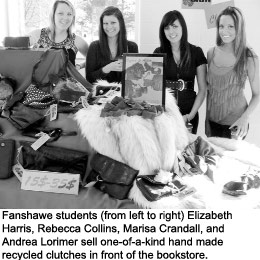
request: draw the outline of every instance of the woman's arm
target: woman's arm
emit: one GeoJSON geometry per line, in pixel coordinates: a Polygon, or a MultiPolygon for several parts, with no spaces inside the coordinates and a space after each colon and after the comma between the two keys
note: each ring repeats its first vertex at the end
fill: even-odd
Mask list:
{"type": "Polygon", "coordinates": [[[76,36],[75,40],[75,44],[81,54],[85,57],[87,56],[87,54],[89,47],[87,43],[84,39],[79,36],[76,36]]]}
{"type": "Polygon", "coordinates": [[[252,97],[247,108],[240,118],[233,124],[230,128],[237,126],[237,130],[236,134],[242,138],[247,134],[249,121],[250,121],[250,117],[253,112],[256,108],[259,103],[260,98],[259,81],[259,61],[258,57],[254,56],[256,57],[250,57],[248,58],[247,69],[247,73],[252,93],[252,97]]]}
{"type": "Polygon", "coordinates": [[[38,41],[40,37],[41,33],[41,29],[37,29],[32,31],[27,35],[30,37],[30,46],[35,46],[33,45],[37,44],[38,41]]]}
{"type": "Polygon", "coordinates": [[[207,88],[206,77],[206,73],[207,69],[206,68],[206,64],[203,64],[197,67],[197,69],[196,78],[197,76],[198,89],[198,93],[197,95],[191,111],[189,114],[185,115],[184,116],[184,120],[186,123],[187,119],[189,121],[193,119],[198,111],[203,102],[205,98],[207,88]]]}
{"type": "MultiPolygon", "coordinates": [[[[88,49],[89,47],[86,41],[82,38],[80,36],[76,36],[75,40],[75,44],[81,54],[85,57],[87,56],[88,49]]],[[[76,68],[79,70],[85,68],[86,64],[85,60],[84,62],[76,64],[76,68]]]]}

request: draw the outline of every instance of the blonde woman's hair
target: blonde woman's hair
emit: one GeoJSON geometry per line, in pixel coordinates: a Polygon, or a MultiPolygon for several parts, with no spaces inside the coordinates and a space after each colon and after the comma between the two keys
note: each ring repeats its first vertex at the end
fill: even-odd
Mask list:
{"type": "Polygon", "coordinates": [[[75,9],[71,2],[67,0],[56,0],[53,4],[50,14],[49,20],[50,18],[50,23],[49,28],[48,28],[51,35],[51,40],[54,40],[55,38],[55,14],[58,4],[61,3],[68,5],[71,9],[72,10],[73,18],[72,22],[69,28],[68,29],[68,36],[71,37],[73,32],[73,29],[75,25],[75,9]]]}
{"type": "Polygon", "coordinates": [[[217,46],[219,46],[223,45],[222,39],[221,38],[219,34],[219,26],[221,16],[226,15],[227,15],[231,16],[233,20],[235,25],[236,35],[234,42],[234,50],[236,58],[236,63],[234,67],[234,69],[236,73],[238,79],[241,80],[245,74],[246,70],[247,63],[248,57],[256,57],[252,51],[247,47],[244,16],[243,18],[242,12],[239,9],[235,7],[229,6],[220,13],[216,21],[217,29],[217,33],[216,42],[217,46]]]}

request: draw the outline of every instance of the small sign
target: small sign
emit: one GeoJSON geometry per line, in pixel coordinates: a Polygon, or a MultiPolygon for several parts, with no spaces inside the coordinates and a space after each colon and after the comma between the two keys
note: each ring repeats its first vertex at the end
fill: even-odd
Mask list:
{"type": "Polygon", "coordinates": [[[218,16],[226,7],[230,6],[234,6],[234,0],[232,0],[230,1],[221,3],[212,5],[206,8],[205,9],[205,14],[206,18],[207,26],[208,29],[217,27],[216,26],[216,20],[218,16]]]}
{"type": "Polygon", "coordinates": [[[36,140],[31,146],[35,151],[37,150],[45,143],[50,139],[50,136],[47,134],[42,132],[39,134],[41,134],[39,139],[36,140]]]}
{"type": "Polygon", "coordinates": [[[28,170],[24,169],[23,174],[22,180],[21,189],[26,190],[40,191],[47,192],[59,193],[70,194],[78,195],[79,187],[80,175],[78,174],[63,173],[43,171],[32,170],[28,170]]]}
{"type": "Polygon", "coordinates": [[[210,0],[182,0],[182,9],[206,9],[204,8],[209,7],[211,6],[211,2],[213,1],[210,0]]]}

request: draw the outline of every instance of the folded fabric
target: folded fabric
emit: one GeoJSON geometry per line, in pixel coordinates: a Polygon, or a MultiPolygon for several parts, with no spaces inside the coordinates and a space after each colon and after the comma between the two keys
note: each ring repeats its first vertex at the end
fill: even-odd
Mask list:
{"type": "Polygon", "coordinates": [[[213,181],[214,181],[213,170],[214,168],[217,164],[220,158],[220,156],[216,154],[215,150],[214,149],[211,144],[204,139],[199,136],[194,142],[188,145],[182,153],[182,158],[184,158],[184,164],[182,170],[184,169],[185,173],[190,174],[188,175],[199,174],[205,174],[213,181]]]}
{"type": "Polygon", "coordinates": [[[123,115],[132,116],[137,115],[141,116],[145,119],[153,119],[164,111],[163,107],[159,105],[151,105],[147,103],[144,101],[140,103],[137,102],[129,99],[125,99],[121,97],[115,96],[111,102],[107,102],[101,112],[101,117],[110,117],[108,116],[117,117],[123,115]]]}

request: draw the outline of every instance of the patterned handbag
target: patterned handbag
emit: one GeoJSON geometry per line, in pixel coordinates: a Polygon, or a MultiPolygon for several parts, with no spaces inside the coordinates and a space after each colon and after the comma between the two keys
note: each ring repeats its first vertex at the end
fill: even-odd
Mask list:
{"type": "Polygon", "coordinates": [[[25,97],[23,103],[24,104],[33,108],[43,109],[48,107],[56,102],[56,101],[52,95],[41,90],[36,87],[35,85],[31,84],[27,89],[25,92],[25,97]]]}

